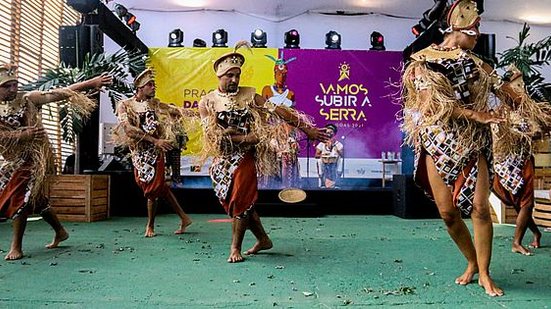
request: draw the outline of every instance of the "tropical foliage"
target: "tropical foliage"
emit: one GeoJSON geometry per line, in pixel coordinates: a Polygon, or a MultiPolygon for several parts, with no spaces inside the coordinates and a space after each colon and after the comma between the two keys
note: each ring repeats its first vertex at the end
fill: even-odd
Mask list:
{"type": "Polygon", "coordinates": [[[542,101],[551,102],[551,83],[546,82],[540,71],[551,64],[551,35],[535,43],[527,43],[526,41],[530,34],[530,26],[525,23],[522,30],[519,34],[518,39],[509,37],[517,42],[517,46],[500,53],[500,57],[497,68],[506,68],[510,65],[515,65],[523,74],[523,78],[529,95],[536,101],[542,101]]]}
{"type": "MultiPolygon", "coordinates": [[[[113,54],[98,53],[91,56],[87,55],[84,60],[81,68],[73,68],[61,63],[56,67],[46,70],[42,76],[36,81],[25,85],[21,88],[28,91],[37,89],[43,91],[54,88],[66,86],[92,78],[106,72],[113,78],[113,83],[105,89],[111,101],[111,103],[114,111],[116,102],[132,95],[133,91],[133,85],[130,81],[128,83],[130,72],[139,73],[145,69],[145,55],[139,51],[131,52],[120,50],[113,54]]],[[[73,142],[75,133],[81,132],[85,122],[79,114],[74,112],[69,104],[62,104],[60,110],[60,119],[62,130],[62,136],[65,141],[73,142]]],[[[90,93],[91,97],[96,94],[90,93]]]]}

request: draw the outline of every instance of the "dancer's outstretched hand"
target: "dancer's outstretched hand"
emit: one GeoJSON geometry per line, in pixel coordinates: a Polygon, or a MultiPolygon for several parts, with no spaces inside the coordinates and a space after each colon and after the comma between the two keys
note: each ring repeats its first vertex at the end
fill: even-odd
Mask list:
{"type": "Polygon", "coordinates": [[[303,129],[303,132],[311,139],[318,140],[322,142],[326,142],[330,138],[330,134],[327,132],[326,128],[308,127],[303,129]]]}

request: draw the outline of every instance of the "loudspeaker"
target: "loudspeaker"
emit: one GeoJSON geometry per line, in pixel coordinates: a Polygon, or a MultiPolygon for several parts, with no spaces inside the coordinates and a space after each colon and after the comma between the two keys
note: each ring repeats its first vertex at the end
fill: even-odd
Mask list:
{"type": "Polygon", "coordinates": [[[393,180],[392,184],[393,192],[393,215],[406,219],[437,218],[439,218],[439,214],[436,206],[434,202],[426,196],[424,192],[415,184],[412,175],[393,175],[393,180]]]}
{"type": "Polygon", "coordinates": [[[495,47],[496,43],[495,34],[491,34],[481,33],[478,39],[477,43],[473,49],[473,53],[477,54],[479,56],[484,60],[493,64],[497,64],[496,51],[495,47]]]}
{"type": "Polygon", "coordinates": [[[63,26],[59,28],[59,37],[60,59],[67,65],[73,67],[81,67],[86,54],[91,54],[103,53],[104,47],[103,32],[100,30],[98,25],[79,25],[75,26],[63,26]]]}
{"type": "Polygon", "coordinates": [[[67,4],[77,11],[83,14],[86,14],[91,12],[97,8],[99,4],[100,0],[67,0],[67,4]]]}
{"type": "Polygon", "coordinates": [[[104,52],[104,35],[102,31],[100,30],[99,25],[93,24],[95,25],[87,25],[89,28],[90,51],[91,55],[95,54],[102,53],[104,52]]]}
{"type": "Polygon", "coordinates": [[[78,59],[80,59],[80,55],[77,55],[77,43],[79,36],[79,26],[63,26],[59,28],[59,44],[60,60],[68,66],[75,67],[77,66],[78,59]]]}
{"type": "MultiPolygon", "coordinates": [[[[103,34],[98,25],[93,24],[89,25],[65,26],[59,27],[60,49],[60,60],[70,67],[82,67],[83,62],[87,54],[103,53],[103,34]]],[[[99,126],[99,109],[95,109],[79,135],[79,142],[77,146],[80,153],[79,164],[80,168],[79,173],[85,170],[95,170],[99,167],[98,150],[99,126]]],[[[100,96],[96,95],[96,101],[100,96]]]]}
{"type": "Polygon", "coordinates": [[[125,170],[125,167],[120,164],[115,157],[111,155],[112,156],[104,156],[101,166],[98,169],[99,172],[110,171],[121,171],[125,170]]]}

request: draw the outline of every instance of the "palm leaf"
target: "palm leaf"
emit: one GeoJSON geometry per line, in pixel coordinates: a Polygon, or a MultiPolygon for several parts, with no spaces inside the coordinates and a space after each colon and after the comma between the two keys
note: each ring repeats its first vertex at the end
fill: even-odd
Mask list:
{"type": "Polygon", "coordinates": [[[535,43],[527,43],[526,41],[530,34],[530,26],[525,23],[518,36],[518,40],[509,37],[517,42],[517,46],[509,49],[500,54],[500,59],[497,65],[498,68],[505,68],[513,64],[522,72],[527,92],[534,100],[551,102],[551,84],[547,83],[542,76],[541,71],[544,67],[551,64],[551,35],[535,43]]]}
{"type": "Polygon", "coordinates": [[[535,75],[525,80],[526,88],[528,93],[530,97],[537,101],[548,101],[549,103],[549,98],[551,98],[551,83],[547,83],[541,75],[535,75]]]}
{"type": "MultiPolygon", "coordinates": [[[[47,70],[35,81],[22,86],[22,90],[29,91],[38,89],[43,91],[59,87],[65,87],[75,83],[84,81],[106,72],[113,78],[113,83],[105,88],[110,99],[114,111],[116,102],[127,97],[131,96],[134,90],[132,83],[128,82],[130,72],[134,73],[143,71],[145,68],[145,56],[140,50],[132,51],[127,51],[122,49],[113,54],[98,53],[90,55],[86,55],[81,68],[73,68],[61,63],[56,67],[47,70]]],[[[74,141],[74,135],[81,132],[84,125],[84,120],[81,115],[75,112],[67,105],[63,105],[60,110],[60,119],[62,130],[62,135],[64,140],[70,142],[74,141]]]]}

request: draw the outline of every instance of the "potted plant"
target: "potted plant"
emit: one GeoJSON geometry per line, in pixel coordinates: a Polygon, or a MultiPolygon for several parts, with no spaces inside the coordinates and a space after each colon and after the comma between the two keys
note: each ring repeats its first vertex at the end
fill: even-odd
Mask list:
{"type": "Polygon", "coordinates": [[[546,82],[541,73],[542,68],[551,64],[551,35],[535,43],[527,43],[526,41],[530,34],[530,26],[525,23],[517,39],[509,37],[517,42],[517,46],[509,49],[499,54],[500,58],[497,64],[497,68],[505,68],[512,64],[516,66],[523,74],[523,79],[525,83],[528,94],[535,100],[541,102],[551,102],[551,83],[546,82]]]}

